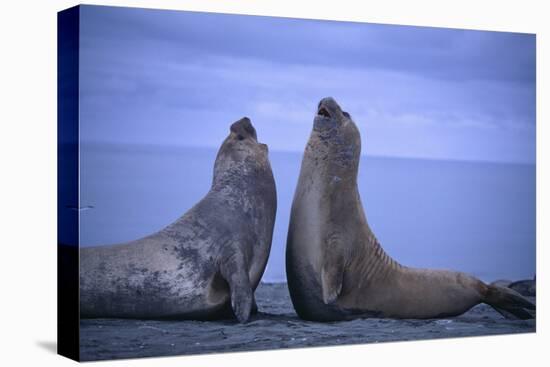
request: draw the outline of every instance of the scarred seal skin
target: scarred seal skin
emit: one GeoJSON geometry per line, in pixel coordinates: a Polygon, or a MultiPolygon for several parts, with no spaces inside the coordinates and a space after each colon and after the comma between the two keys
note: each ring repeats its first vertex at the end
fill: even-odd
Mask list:
{"type": "Polygon", "coordinates": [[[304,152],[299,179],[292,204],[286,251],[286,270],[289,289],[293,304],[299,316],[306,320],[329,321],[368,317],[407,318],[436,318],[460,315],[478,303],[487,303],[507,317],[520,318],[531,318],[535,305],[511,289],[486,284],[476,278],[465,273],[443,270],[419,269],[403,266],[386,254],[368,225],[357,187],[357,177],[361,146],[361,139],[358,129],[348,113],[342,110],[333,98],[328,97],[320,101],[310,137],[304,152]]]}
{"type": "Polygon", "coordinates": [[[254,292],[265,269],[270,251],[277,204],[275,184],[268,156],[267,146],[258,142],[256,132],[249,119],[245,117],[231,125],[229,135],[219,149],[215,163],[212,186],[206,196],[180,218],[160,231],[141,239],[122,244],[84,248],[80,249],[80,313],[82,318],[132,318],[217,319],[235,315],[240,322],[246,322],[256,309],[254,292]]]}

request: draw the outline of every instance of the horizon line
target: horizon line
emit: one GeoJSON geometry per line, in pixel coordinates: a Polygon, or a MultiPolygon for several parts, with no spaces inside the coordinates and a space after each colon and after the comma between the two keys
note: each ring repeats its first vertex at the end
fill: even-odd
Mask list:
{"type": "MultiPolygon", "coordinates": [[[[534,161],[517,161],[481,159],[473,159],[449,157],[419,156],[411,155],[407,156],[397,155],[372,154],[370,153],[362,152],[360,157],[391,159],[403,159],[420,160],[439,161],[456,162],[496,164],[511,164],[536,166],[536,156],[534,161]]],[[[134,146],[138,146],[154,148],[181,149],[182,148],[208,149],[215,150],[219,149],[219,146],[184,144],[161,143],[108,141],[89,140],[79,142],[84,145],[134,146]]],[[[269,148],[269,152],[286,153],[298,153],[303,154],[303,150],[274,148],[269,148]]],[[[65,142],[60,142],[60,144],[68,144],[65,142]]]]}

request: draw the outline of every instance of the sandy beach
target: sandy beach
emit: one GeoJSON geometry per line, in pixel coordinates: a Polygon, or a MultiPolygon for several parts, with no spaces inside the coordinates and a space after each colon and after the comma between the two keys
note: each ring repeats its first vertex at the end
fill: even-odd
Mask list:
{"type": "Polygon", "coordinates": [[[83,361],[194,354],[245,351],[368,343],[491,335],[535,332],[536,326],[535,320],[507,320],[489,306],[483,304],[476,306],[466,313],[458,317],[445,319],[425,320],[361,319],[350,321],[323,323],[305,321],[298,318],[292,306],[286,284],[282,283],[261,283],[255,294],[260,312],[246,324],[239,324],[233,320],[211,321],[165,321],[109,319],[95,319],[81,320],[81,357],[83,361]]]}

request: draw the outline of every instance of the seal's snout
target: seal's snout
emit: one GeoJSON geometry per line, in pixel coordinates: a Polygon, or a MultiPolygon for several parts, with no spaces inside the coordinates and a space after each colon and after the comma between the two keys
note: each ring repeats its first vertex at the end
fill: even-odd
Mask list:
{"type": "Polygon", "coordinates": [[[231,132],[236,134],[238,140],[243,140],[247,138],[251,137],[255,140],[257,140],[257,136],[256,131],[252,124],[250,119],[248,117],[244,117],[232,124],[230,130],[231,132]]]}
{"type": "Polygon", "coordinates": [[[327,97],[325,98],[324,98],[319,102],[318,107],[317,114],[320,116],[327,117],[329,118],[334,116],[337,112],[341,110],[340,106],[338,104],[333,97],[327,97]]]}
{"type": "Polygon", "coordinates": [[[251,125],[251,121],[250,118],[249,118],[245,116],[246,117],[243,117],[239,120],[236,122],[239,123],[251,125]]]}
{"type": "Polygon", "coordinates": [[[333,97],[326,97],[321,100],[318,105],[317,112],[314,121],[314,129],[320,131],[328,128],[332,128],[341,124],[344,116],[342,111],[340,107],[333,97]]]}
{"type": "Polygon", "coordinates": [[[326,97],[321,100],[317,106],[317,117],[322,119],[326,118],[329,119],[334,117],[338,118],[342,112],[342,110],[334,98],[330,97],[326,97]]]}

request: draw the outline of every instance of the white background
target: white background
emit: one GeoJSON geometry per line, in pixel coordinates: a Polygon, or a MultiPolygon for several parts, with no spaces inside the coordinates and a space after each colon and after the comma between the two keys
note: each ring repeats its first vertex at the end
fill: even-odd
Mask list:
{"type": "MultiPolygon", "coordinates": [[[[0,164],[1,170],[0,205],[1,261],[0,268],[0,364],[4,366],[21,365],[69,365],[73,362],[54,353],[56,334],[56,28],[56,12],[78,3],[70,1],[4,1],[0,13],[0,92],[0,164]]],[[[101,365],[130,365],[257,366],[289,364],[327,365],[350,364],[366,366],[405,364],[428,366],[463,366],[480,365],[495,366],[542,365],[548,362],[549,349],[547,274],[543,264],[548,262],[548,239],[549,179],[548,88],[550,36],[544,1],[427,1],[423,0],[370,2],[341,0],[328,2],[284,1],[231,1],[196,0],[192,1],[100,1],[95,4],[133,6],[324,19],[351,20],[355,21],[537,33],[537,254],[538,306],[537,333],[513,336],[483,337],[340,347],[159,358],[105,362],[101,365]]]]}

